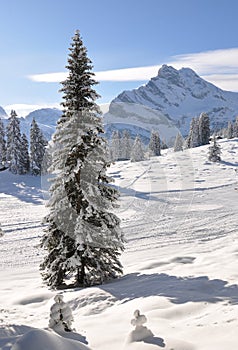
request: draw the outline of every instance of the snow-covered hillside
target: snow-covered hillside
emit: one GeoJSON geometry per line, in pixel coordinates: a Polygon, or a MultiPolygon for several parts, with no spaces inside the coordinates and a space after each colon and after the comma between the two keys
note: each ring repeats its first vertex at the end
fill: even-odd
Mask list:
{"type": "Polygon", "coordinates": [[[111,103],[109,109],[109,113],[105,114],[105,119],[108,124],[122,123],[122,118],[125,124],[132,124],[142,126],[141,121],[146,129],[150,128],[155,128],[164,133],[164,120],[167,119],[167,124],[172,124],[178,128],[183,135],[187,135],[191,118],[199,116],[202,112],[206,112],[210,116],[212,128],[219,129],[227,125],[228,120],[234,120],[238,112],[238,93],[225,91],[206,81],[200,77],[190,68],[184,68],[177,70],[170,66],[164,65],[160,68],[157,76],[152,78],[148,83],[136,89],[129,91],[124,91],[115,98],[111,103]],[[150,109],[154,111],[154,118],[153,124],[147,120],[152,117],[146,111],[150,109]],[[132,106],[136,106],[134,112],[132,106]],[[139,106],[143,106],[140,110],[139,106]]]}
{"type": "Polygon", "coordinates": [[[60,291],[73,310],[75,332],[58,335],[48,329],[49,314],[56,291],[49,291],[42,283],[38,267],[42,259],[43,253],[38,245],[42,234],[41,219],[46,213],[40,178],[28,176],[15,176],[5,171],[0,173],[0,221],[4,234],[0,239],[0,275],[1,279],[0,296],[0,348],[6,350],[40,350],[44,349],[59,350],[85,349],[102,350],[150,350],[154,349],[177,350],[236,350],[238,343],[237,333],[238,323],[238,237],[237,232],[238,190],[238,139],[218,141],[222,148],[222,161],[218,163],[207,162],[208,145],[182,152],[164,151],[161,157],[155,157],[142,162],[132,163],[128,161],[116,163],[110,170],[121,193],[120,206],[117,210],[127,240],[126,249],[122,256],[124,268],[124,276],[116,281],[100,286],[83,289],[60,291]],[[132,342],[135,327],[130,323],[137,308],[148,320],[145,325],[154,334],[143,341],[132,342]]]}

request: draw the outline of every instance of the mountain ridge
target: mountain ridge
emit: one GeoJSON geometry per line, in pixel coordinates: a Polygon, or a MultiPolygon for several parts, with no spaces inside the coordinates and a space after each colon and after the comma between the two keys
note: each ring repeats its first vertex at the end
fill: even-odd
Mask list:
{"type": "MultiPolygon", "coordinates": [[[[174,139],[179,130],[184,137],[188,134],[191,118],[199,116],[203,111],[209,115],[212,129],[217,130],[227,126],[228,120],[233,121],[238,114],[238,93],[223,90],[202,78],[194,71],[190,68],[182,68],[178,70],[171,66],[163,65],[159,70],[157,76],[153,77],[145,84],[135,89],[122,91],[119,95],[112,100],[109,106],[109,111],[103,114],[104,127],[106,132],[105,136],[109,138],[114,130],[119,130],[128,129],[133,138],[138,134],[142,137],[143,141],[147,143],[152,129],[158,130],[163,140],[167,142],[174,139]]],[[[58,120],[62,113],[62,111],[56,108],[41,108],[30,113],[24,118],[20,118],[22,132],[25,132],[29,137],[29,128],[33,117],[35,118],[48,141],[54,132],[58,120]]],[[[6,124],[8,116],[2,107],[0,107],[0,116],[6,124]]]]}
{"type": "MultiPolygon", "coordinates": [[[[238,93],[223,90],[202,78],[194,71],[190,68],[182,68],[178,70],[171,66],[163,65],[159,70],[157,76],[153,77],[144,85],[132,90],[125,90],[113,99],[109,107],[109,114],[104,117],[109,123],[110,119],[117,123],[117,115],[115,119],[112,110],[115,109],[115,105],[122,104],[135,104],[145,106],[158,112],[158,115],[162,115],[168,119],[184,136],[188,134],[191,119],[205,112],[209,115],[212,129],[219,129],[227,125],[228,120],[234,120],[238,112],[238,93]]],[[[124,117],[126,114],[127,106],[123,109],[124,117]]],[[[135,121],[139,119],[134,116],[135,121]]]]}

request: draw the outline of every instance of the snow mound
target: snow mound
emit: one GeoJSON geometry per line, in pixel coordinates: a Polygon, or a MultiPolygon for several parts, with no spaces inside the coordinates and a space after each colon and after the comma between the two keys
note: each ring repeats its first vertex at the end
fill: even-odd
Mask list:
{"type": "Polygon", "coordinates": [[[56,350],[62,349],[73,350],[90,350],[90,348],[78,341],[70,339],[66,339],[48,331],[44,330],[36,329],[37,330],[32,330],[25,334],[12,346],[11,350],[32,350],[32,346],[34,343],[34,350],[41,350],[45,349],[56,350]]]}

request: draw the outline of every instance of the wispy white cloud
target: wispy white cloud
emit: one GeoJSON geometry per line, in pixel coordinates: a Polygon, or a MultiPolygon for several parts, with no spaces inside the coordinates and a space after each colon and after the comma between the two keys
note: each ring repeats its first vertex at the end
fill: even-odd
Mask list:
{"type": "MultiPolygon", "coordinates": [[[[111,70],[95,72],[95,78],[99,81],[145,81],[156,75],[158,70],[159,66],[146,66],[144,67],[140,67],[120,69],[111,70]]],[[[57,72],[59,73],[54,73],[38,74],[29,76],[30,79],[36,82],[61,82],[67,78],[67,73],[57,72]]]]}
{"type": "MultiPolygon", "coordinates": [[[[164,63],[171,65],[177,69],[184,67],[188,67],[194,70],[205,79],[218,86],[224,89],[234,91],[238,91],[238,48],[227,49],[210,51],[173,56],[169,61],[164,63]]],[[[162,65],[152,65],[154,66],[149,66],[101,71],[95,73],[97,81],[147,81],[152,77],[157,75],[158,70],[162,65]]],[[[29,76],[30,79],[36,82],[58,82],[62,81],[67,77],[67,73],[59,72],[57,73],[38,74],[29,76]]]]}
{"type": "Polygon", "coordinates": [[[238,48],[232,48],[230,49],[216,50],[197,53],[187,54],[183,55],[179,55],[172,57],[172,61],[168,64],[174,65],[173,66],[178,69],[184,67],[189,67],[195,70],[198,74],[202,75],[221,74],[230,74],[237,73],[238,67],[238,48]]]}

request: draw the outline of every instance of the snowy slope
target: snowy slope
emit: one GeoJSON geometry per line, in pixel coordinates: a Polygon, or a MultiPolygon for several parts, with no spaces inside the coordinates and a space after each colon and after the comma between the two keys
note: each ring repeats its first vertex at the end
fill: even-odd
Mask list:
{"type": "MultiPolygon", "coordinates": [[[[225,91],[206,81],[200,77],[190,68],[184,68],[177,70],[170,66],[164,65],[160,69],[157,76],[153,78],[145,85],[130,91],[125,91],[120,94],[112,101],[109,109],[109,113],[105,115],[105,121],[112,123],[118,122],[119,115],[131,124],[131,110],[135,104],[137,110],[141,106],[145,106],[153,110],[157,111],[157,124],[161,124],[160,120],[162,116],[179,128],[183,135],[188,134],[189,126],[192,117],[198,116],[203,112],[208,113],[213,128],[219,129],[227,125],[227,120],[234,120],[238,112],[238,93],[225,91]]],[[[143,109],[138,114],[135,110],[134,122],[141,122],[141,114],[147,119],[146,111],[143,109]]],[[[144,121],[146,130],[148,122],[144,121]]],[[[157,126],[158,130],[161,127],[157,126]]]]}
{"type": "Polygon", "coordinates": [[[222,162],[213,164],[207,161],[207,146],[176,153],[169,150],[161,156],[137,163],[118,162],[109,170],[121,192],[120,206],[117,210],[127,240],[126,249],[122,257],[125,275],[116,281],[100,286],[84,289],[61,291],[73,310],[75,333],[67,335],[75,342],[67,343],[69,339],[49,332],[48,327],[50,308],[54,301],[53,297],[56,293],[43,286],[38,269],[43,254],[38,245],[42,233],[41,220],[46,213],[40,179],[36,177],[26,176],[15,176],[6,172],[0,172],[0,222],[5,235],[0,238],[0,275],[1,279],[0,296],[0,348],[6,350],[23,350],[48,348],[52,350],[81,349],[85,346],[81,341],[85,337],[90,348],[96,350],[150,350],[162,348],[166,350],[237,350],[238,306],[238,238],[237,234],[238,186],[238,139],[219,141],[222,148],[222,162]],[[130,342],[134,328],[130,323],[136,308],[147,317],[148,322],[144,325],[153,332],[154,336],[139,342],[130,342]]]}

